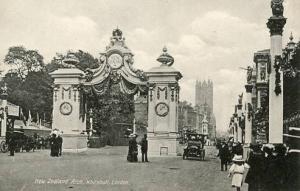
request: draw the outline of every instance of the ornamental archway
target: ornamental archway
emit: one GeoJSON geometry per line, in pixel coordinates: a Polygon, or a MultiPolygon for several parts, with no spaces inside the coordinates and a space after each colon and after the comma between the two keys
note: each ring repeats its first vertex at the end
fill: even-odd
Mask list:
{"type": "MultiPolygon", "coordinates": [[[[178,80],[182,77],[180,72],[174,69],[172,65],[174,61],[173,57],[168,54],[165,47],[162,53],[157,60],[162,64],[160,66],[152,68],[148,72],[144,72],[133,67],[134,62],[132,53],[126,45],[121,30],[115,29],[112,33],[110,44],[106,48],[105,52],[100,55],[100,66],[96,69],[89,69],[84,72],[75,68],[59,69],[50,74],[54,79],[55,86],[54,91],[53,118],[53,128],[61,129],[64,133],[64,151],[78,152],[87,148],[86,143],[86,137],[80,133],[86,130],[85,123],[85,92],[91,91],[98,96],[103,95],[109,88],[111,84],[118,84],[122,92],[129,95],[133,95],[139,92],[147,95],[148,103],[148,124],[147,131],[149,143],[149,155],[176,155],[178,152],[178,141],[177,136],[178,126],[178,115],[179,89],[178,80]]],[[[63,62],[78,62],[76,58],[71,55],[63,62]]]]}

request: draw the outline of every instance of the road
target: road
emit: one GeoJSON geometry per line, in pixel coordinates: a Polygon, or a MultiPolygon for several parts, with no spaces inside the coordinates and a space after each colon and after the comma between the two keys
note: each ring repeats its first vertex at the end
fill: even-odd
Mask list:
{"type": "MultiPolygon", "coordinates": [[[[189,160],[184,160],[180,157],[149,157],[150,163],[129,163],[126,161],[127,147],[106,147],[99,149],[89,149],[87,152],[79,154],[66,154],[58,158],[53,158],[49,156],[49,150],[37,151],[33,153],[17,153],[13,158],[6,154],[0,153],[0,191],[60,191],[64,190],[75,191],[93,190],[91,191],[114,190],[137,191],[141,190],[158,191],[167,191],[184,190],[191,191],[198,190],[226,191],[232,190],[231,185],[231,179],[227,177],[227,172],[220,172],[219,160],[215,158],[216,150],[212,147],[206,148],[207,157],[205,161],[189,160]]],[[[246,190],[247,185],[245,183],[242,190],[246,190]]]]}

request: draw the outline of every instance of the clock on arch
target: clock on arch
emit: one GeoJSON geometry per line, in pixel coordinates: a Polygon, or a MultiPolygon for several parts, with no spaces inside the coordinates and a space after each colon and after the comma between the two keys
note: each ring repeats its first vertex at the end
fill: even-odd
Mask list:
{"type": "Polygon", "coordinates": [[[121,67],[123,63],[123,59],[121,55],[116,53],[112,54],[109,56],[107,61],[111,68],[116,69],[120,68],[121,67]]]}

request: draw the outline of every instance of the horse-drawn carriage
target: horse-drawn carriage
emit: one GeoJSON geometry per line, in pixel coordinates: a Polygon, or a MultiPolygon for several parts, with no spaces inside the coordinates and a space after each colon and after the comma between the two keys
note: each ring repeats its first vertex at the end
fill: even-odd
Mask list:
{"type": "Polygon", "coordinates": [[[183,154],[183,159],[193,158],[197,158],[203,161],[205,157],[205,152],[204,145],[206,141],[205,139],[205,135],[201,134],[193,133],[189,133],[185,134],[185,146],[183,154]]]}
{"type": "Polygon", "coordinates": [[[11,143],[15,151],[17,152],[24,151],[28,152],[31,150],[35,151],[34,150],[36,146],[36,142],[34,138],[26,135],[22,131],[18,131],[14,130],[16,131],[7,131],[6,134],[6,139],[0,143],[0,148],[3,153],[7,152],[11,143]]]}

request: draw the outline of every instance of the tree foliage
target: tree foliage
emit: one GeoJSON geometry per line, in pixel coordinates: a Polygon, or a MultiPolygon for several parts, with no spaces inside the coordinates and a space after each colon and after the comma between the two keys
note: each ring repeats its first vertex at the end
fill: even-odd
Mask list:
{"type": "Polygon", "coordinates": [[[19,77],[24,80],[29,72],[36,72],[41,71],[44,67],[44,65],[43,56],[39,54],[37,50],[28,50],[22,46],[14,46],[9,48],[8,52],[5,57],[4,62],[9,65],[13,66],[13,71],[18,74],[19,77]]]}
{"type": "Polygon", "coordinates": [[[46,72],[42,71],[37,72],[33,71],[28,73],[25,79],[23,80],[15,73],[11,72],[6,74],[4,78],[2,83],[7,83],[8,91],[8,101],[15,104],[20,106],[23,110],[23,113],[27,116],[29,109],[35,120],[36,114],[43,115],[44,113],[47,121],[51,120],[52,106],[52,87],[51,89],[52,80],[46,72]]]}
{"type": "Polygon", "coordinates": [[[75,66],[70,65],[63,63],[63,61],[67,56],[68,53],[70,53],[70,50],[66,55],[58,53],[56,55],[46,67],[46,69],[49,73],[59,68],[66,68],[75,67],[79,69],[84,71],[85,70],[88,68],[89,68],[93,69],[98,67],[99,65],[98,59],[94,58],[92,55],[87,52],[81,51],[83,50],[79,50],[75,52],[73,52],[78,59],[80,63],[75,66]]]}
{"type": "Polygon", "coordinates": [[[89,108],[93,109],[93,125],[98,134],[100,134],[104,132],[108,133],[114,127],[118,127],[122,128],[122,124],[126,124],[124,125],[127,126],[133,123],[134,115],[134,100],[132,95],[128,95],[121,92],[118,84],[112,84],[109,90],[105,94],[101,96],[97,96],[93,94],[88,94],[88,101],[89,99],[88,106],[89,108]]]}

